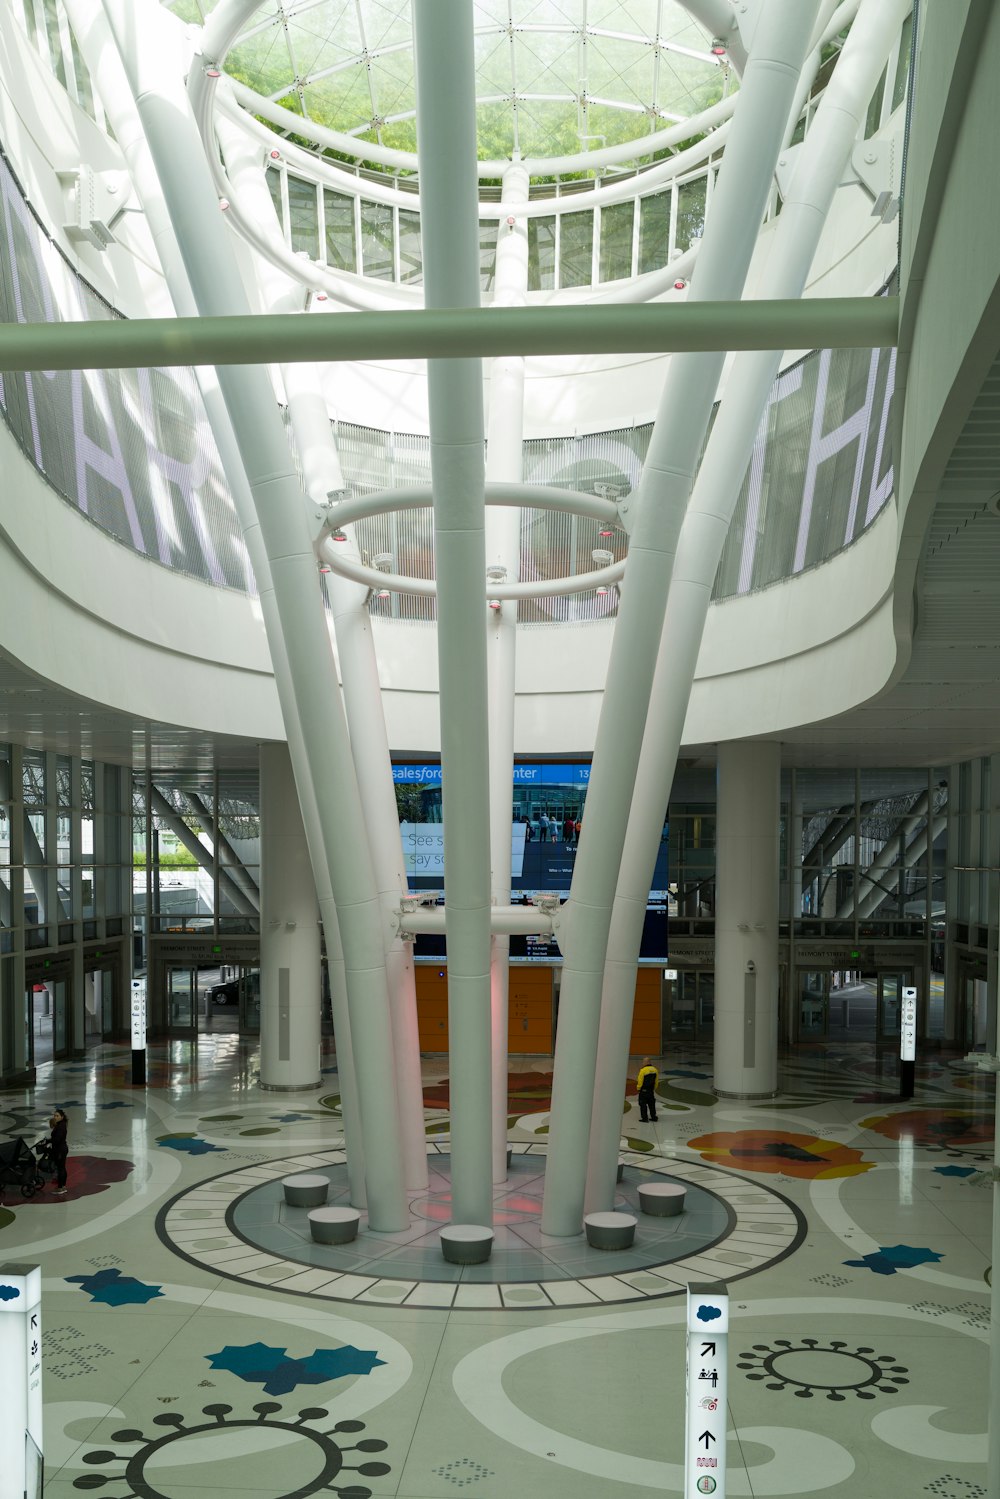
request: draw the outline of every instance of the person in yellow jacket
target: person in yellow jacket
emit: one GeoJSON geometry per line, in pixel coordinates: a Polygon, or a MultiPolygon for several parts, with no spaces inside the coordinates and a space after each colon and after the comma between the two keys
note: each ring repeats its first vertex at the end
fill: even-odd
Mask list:
{"type": "Polygon", "coordinates": [[[657,1070],[651,1063],[649,1057],[645,1057],[637,1078],[639,1108],[642,1122],[657,1122],[655,1086],[658,1080],[657,1070]]]}

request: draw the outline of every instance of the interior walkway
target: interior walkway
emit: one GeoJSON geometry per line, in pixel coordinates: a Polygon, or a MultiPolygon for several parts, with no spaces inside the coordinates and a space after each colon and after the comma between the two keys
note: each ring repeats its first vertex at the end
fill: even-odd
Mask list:
{"type": "Polygon", "coordinates": [[[326,1060],[321,1090],[286,1100],[256,1088],[256,1050],[231,1033],[150,1048],[148,1089],[130,1088],[128,1051],[103,1047],[87,1061],[43,1067],[35,1092],[0,1094],[0,1136],[39,1140],[54,1103],[70,1115],[69,1194],[54,1199],[51,1186],[29,1201],[7,1186],[0,1211],[0,1254],[44,1266],[46,1496],[57,1499],[88,1488],[139,1499],[199,1499],[230,1493],[261,1499],[329,1493],[439,1499],[458,1490],[497,1499],[590,1499],[681,1490],[684,1404],[683,1288],[688,1278],[726,1278],[731,1285],[729,1495],[825,1494],[834,1499],[906,1494],[968,1499],[984,1494],[994,1080],[956,1059],[937,1056],[919,1070],[916,1099],[901,1105],[869,1048],[833,1045],[800,1051],[782,1066],[782,1096],[763,1105],[714,1101],[707,1054],[673,1055],[662,1064],[658,1123],[641,1125],[633,1096],[623,1117],[624,1202],[650,1169],[694,1184],[701,1203],[674,1243],[647,1241],[637,1260],[544,1241],[532,1223],[546,1128],[551,1059],[515,1059],[508,1104],[515,1167],[500,1207],[502,1246],[489,1276],[435,1277],[434,1225],[446,1211],[447,1062],[425,1061],[426,1124],[434,1168],[431,1190],[412,1202],[413,1227],[405,1246],[359,1244],[359,1264],[309,1259],[310,1248],[268,1200],[290,1160],[336,1162],[341,1139],[336,1058],[326,1060]]]}

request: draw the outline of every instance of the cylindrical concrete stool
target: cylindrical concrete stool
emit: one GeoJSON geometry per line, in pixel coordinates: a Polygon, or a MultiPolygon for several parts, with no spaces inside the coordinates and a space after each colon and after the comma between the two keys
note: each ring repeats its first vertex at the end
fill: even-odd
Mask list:
{"type": "Polygon", "coordinates": [[[634,1241],[637,1224],[637,1219],[630,1214],[619,1212],[598,1212],[585,1215],[584,1226],[589,1246],[604,1250],[616,1250],[630,1247],[634,1241]]]}
{"type": "Polygon", "coordinates": [[[312,1238],[315,1242],[325,1244],[340,1244],[350,1242],[357,1237],[360,1221],[360,1211],[349,1207],[319,1207],[308,1213],[308,1219],[312,1238]]]}
{"type": "Polygon", "coordinates": [[[643,1213],[653,1216],[675,1216],[681,1214],[685,1207],[686,1187],[677,1184],[659,1182],[641,1184],[638,1189],[640,1208],[643,1213]]]}
{"type": "Polygon", "coordinates": [[[326,1203],[330,1184],[329,1178],[324,1175],[307,1173],[291,1176],[283,1180],[284,1199],[287,1204],[294,1207],[313,1208],[326,1203]]]}
{"type": "Polygon", "coordinates": [[[479,1225],[450,1224],[441,1229],[440,1234],[441,1247],[444,1258],[451,1263],[467,1265],[482,1263],[489,1259],[493,1247],[494,1235],[492,1229],[479,1225]]]}

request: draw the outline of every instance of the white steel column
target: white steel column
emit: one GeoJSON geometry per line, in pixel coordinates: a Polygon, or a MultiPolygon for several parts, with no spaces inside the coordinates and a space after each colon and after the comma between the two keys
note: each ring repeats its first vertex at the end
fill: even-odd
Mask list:
{"type": "MultiPolygon", "coordinates": [[[[490,833],[493,905],[508,906],[511,899],[511,852],[517,600],[509,600],[491,608],[487,634],[490,765],[490,833]]],[[[524,358],[494,358],[490,371],[486,480],[521,482],[523,478],[524,358]]],[[[494,933],[491,958],[493,1161],[493,1182],[505,1181],[507,1173],[509,934],[494,933]]],[[[527,223],[522,220],[499,223],[493,306],[517,306],[525,304],[528,278],[527,223]]],[[[486,566],[502,569],[506,581],[517,581],[520,575],[520,509],[494,506],[486,509],[486,566]]],[[[502,200],[514,203],[528,201],[528,171],[515,160],[503,176],[502,200]]]]}
{"type": "MultiPolygon", "coordinates": [[[[596,1079],[587,1197],[588,1209],[608,1208],[613,1197],[636,968],[648,895],[716,571],[759,426],[781,361],[778,352],[737,354],[681,529],[664,621],[615,902],[605,977],[600,1051],[596,1079]]],[[[801,151],[799,162],[774,233],[770,257],[758,293],[763,298],[801,295],[832,198],[846,166],[870,98],[910,0],[868,0],[850,33],[801,151]]]]}
{"type": "MultiPolygon", "coordinates": [[[[266,370],[242,366],[219,369],[220,385],[240,444],[255,510],[239,516],[246,537],[258,532],[270,564],[270,589],[261,581],[260,602],[274,659],[275,675],[299,782],[310,782],[319,817],[317,827],[307,828],[319,889],[323,855],[329,870],[344,949],[360,1110],[364,1128],[369,1218],[372,1228],[394,1232],[409,1222],[401,1167],[395,1097],[386,1097],[385,1080],[392,1067],[391,1034],[379,904],[368,851],[346,725],[320,593],[305,507],[266,370]],[[292,724],[301,728],[301,743],[292,739],[292,724]]],[[[130,82],[197,305],[204,315],[247,316],[250,309],[185,93],[164,61],[170,51],[159,7],[147,0],[104,0],[130,82]]]]}
{"type": "MultiPolygon", "coordinates": [[[[428,388],[437,590],[437,626],[447,928],[451,1130],[452,1210],[456,1222],[492,1224],[490,949],[490,837],[486,665],[483,385],[480,358],[428,361],[428,388]]],[[[416,108],[425,302],[427,308],[474,307],[479,305],[478,199],[473,11],[467,0],[438,0],[413,6],[416,82],[416,108]]]]}
{"type": "MultiPolygon", "coordinates": [[[[672,358],[635,504],[630,549],[600,717],[579,851],[560,939],[564,959],[543,1212],[543,1230],[556,1236],[578,1234],[582,1228],[604,972],[613,903],[638,765],[677,540],[724,360],[719,353],[672,358]]],[[[737,125],[729,139],[690,294],[693,300],[740,297],[764,210],[787,117],[816,16],[818,0],[770,0],[762,12],[734,114],[737,125]]]]}
{"type": "MultiPolygon", "coordinates": [[[[67,0],[67,7],[76,40],[95,81],[144,210],[174,307],[180,316],[194,316],[197,310],[164,198],[123,65],[100,0],[67,0]]],[[[351,1046],[343,952],[324,849],[312,848],[318,900],[322,909],[337,1047],[338,1069],[351,1200],[354,1207],[365,1207],[364,1154],[351,1046]]],[[[240,451],[213,367],[203,367],[196,370],[209,421],[239,516],[252,515],[253,502],[240,451]]],[[[319,821],[311,786],[302,771],[306,761],[298,718],[286,712],[286,731],[298,771],[298,791],[306,826],[315,830],[319,821]]],[[[271,594],[269,562],[256,526],[244,534],[256,584],[263,595],[271,594]]],[[[272,635],[269,643],[277,677],[288,679],[283,642],[272,635]]]]}
{"type": "MultiPolygon", "coordinates": [[[[391,919],[407,889],[377,661],[368,606],[369,589],[332,572],[327,581],[353,756],[384,921],[385,954],[393,1041],[393,1063],[405,1181],[411,1191],[425,1190],[428,1179],[412,942],[403,943],[391,919]]],[[[322,366],[284,363],[280,369],[305,489],[315,522],[323,516],[330,494],[344,491],[344,480],[323,389],[322,366]]],[[[281,233],[257,146],[251,136],[220,116],[219,137],[229,177],[248,213],[260,224],[281,233]]],[[[302,303],[303,289],[266,261],[258,260],[257,271],[261,300],[269,311],[280,312],[302,303]]],[[[359,557],[352,537],[342,546],[359,557]]]]}
{"type": "Polygon", "coordinates": [[[718,746],[715,950],[715,1091],[719,1096],[743,1098],[772,1097],[777,1091],[778,919],[780,787],[780,744],[761,741],[734,741],[718,746]]]}
{"type": "Polygon", "coordinates": [[[287,744],[260,745],[260,888],[261,898],[260,1033],[260,1087],[267,1089],[305,1090],[320,1086],[320,928],[316,889],[287,744]]]}
{"type": "MultiPolygon", "coordinates": [[[[392,771],[366,587],[331,573],[328,586],[355,767],[382,911],[393,1047],[394,1084],[400,1120],[405,1182],[409,1190],[424,1190],[428,1184],[426,1136],[422,1094],[412,942],[404,943],[390,921],[407,889],[392,771]]],[[[322,386],[321,369],[308,365],[284,365],[282,375],[306,490],[315,501],[324,501],[329,492],[344,486],[322,386]]]]}

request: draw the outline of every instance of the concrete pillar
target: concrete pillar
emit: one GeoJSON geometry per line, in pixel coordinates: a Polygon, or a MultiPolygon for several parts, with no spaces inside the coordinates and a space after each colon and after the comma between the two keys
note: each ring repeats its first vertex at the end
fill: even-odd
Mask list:
{"type": "Polygon", "coordinates": [[[310,859],[287,745],[278,743],[260,746],[261,952],[260,1085],[263,1089],[306,1090],[318,1087],[320,1079],[320,932],[318,906],[310,859]]]}
{"type": "Polygon", "coordinates": [[[774,1096],[777,1091],[779,821],[780,811],[780,747],[777,743],[744,741],[720,744],[718,754],[715,1010],[715,1091],[720,1097],[765,1098],[774,1096]]]}

